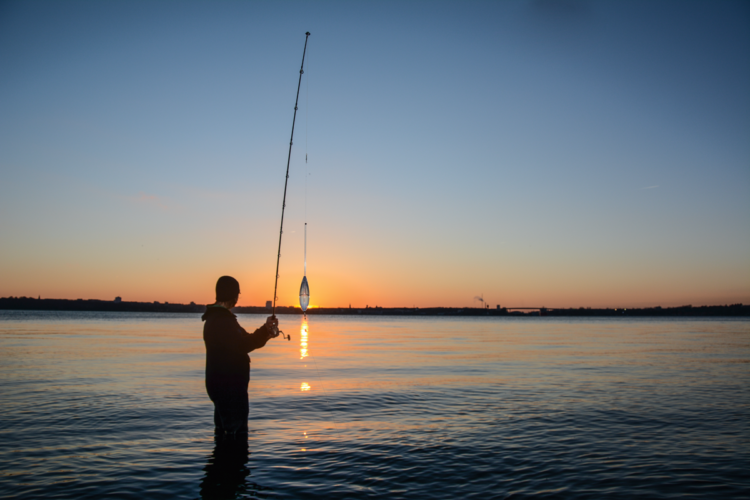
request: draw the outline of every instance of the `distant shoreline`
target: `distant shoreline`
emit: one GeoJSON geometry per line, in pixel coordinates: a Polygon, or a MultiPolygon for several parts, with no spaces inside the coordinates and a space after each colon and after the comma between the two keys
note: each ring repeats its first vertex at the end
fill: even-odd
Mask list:
{"type": "MultiPolygon", "coordinates": [[[[383,308],[379,307],[353,308],[314,308],[307,311],[308,315],[372,315],[395,316],[540,316],[563,317],[607,316],[658,317],[698,317],[721,316],[737,317],[750,316],[750,305],[734,304],[721,306],[695,306],[636,308],[517,308],[505,308],[495,309],[442,307],[424,308],[383,308]]],[[[106,301],[94,299],[82,300],[48,299],[21,297],[0,298],[0,310],[27,310],[109,312],[200,313],[205,311],[206,305],[194,304],[178,304],[151,302],[106,301]]],[[[234,307],[233,312],[243,314],[270,314],[270,308],[250,306],[234,307]]],[[[302,311],[298,307],[276,306],[276,314],[301,315],[302,311]]]]}

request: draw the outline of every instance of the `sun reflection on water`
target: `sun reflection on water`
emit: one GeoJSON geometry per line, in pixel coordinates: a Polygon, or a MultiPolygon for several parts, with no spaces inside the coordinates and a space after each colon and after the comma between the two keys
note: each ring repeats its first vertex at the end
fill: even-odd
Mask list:
{"type": "MultiPolygon", "coordinates": [[[[308,357],[309,353],[308,348],[308,335],[309,327],[306,315],[303,315],[300,330],[300,360],[304,360],[308,357]]],[[[307,382],[302,382],[300,386],[300,391],[304,392],[306,391],[310,391],[311,387],[307,382]]]]}
{"type": "Polygon", "coordinates": [[[306,316],[303,316],[301,327],[300,338],[300,359],[303,360],[308,356],[308,324],[306,316]]]}

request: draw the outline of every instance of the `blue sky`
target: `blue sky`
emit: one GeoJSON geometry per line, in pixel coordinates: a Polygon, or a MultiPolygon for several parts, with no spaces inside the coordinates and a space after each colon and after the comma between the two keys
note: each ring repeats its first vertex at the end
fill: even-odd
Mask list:
{"type": "Polygon", "coordinates": [[[304,32],[311,31],[294,145],[282,265],[281,302],[293,304],[301,275],[305,167],[308,173],[309,275],[315,305],[467,305],[482,292],[492,305],[669,305],[750,301],[750,17],[747,2],[597,1],[413,2],[110,2],[3,2],[0,6],[0,214],[0,295],[101,298],[120,295],[133,300],[210,301],[212,284],[219,274],[237,275],[248,287],[242,298],[250,305],[270,299],[285,163],[304,32]]]}

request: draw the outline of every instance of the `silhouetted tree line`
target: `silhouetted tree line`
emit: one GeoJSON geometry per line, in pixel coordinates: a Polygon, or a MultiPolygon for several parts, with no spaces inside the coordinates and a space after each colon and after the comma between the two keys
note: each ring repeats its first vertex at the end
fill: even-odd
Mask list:
{"type": "Polygon", "coordinates": [[[39,299],[24,297],[0,298],[0,309],[27,310],[74,311],[156,312],[205,312],[206,306],[192,303],[187,305],[155,302],[120,302],[91,299],[86,300],[80,299],[75,300],[61,299],[39,299]]]}
{"type": "MultiPolygon", "coordinates": [[[[399,308],[368,307],[362,308],[314,308],[307,311],[308,315],[351,315],[458,316],[549,316],[554,317],[571,316],[630,316],[635,317],[642,316],[671,317],[688,316],[750,316],[750,305],[734,304],[719,306],[693,306],[637,308],[618,309],[575,308],[559,309],[549,308],[527,311],[501,309],[469,308],[448,308],[444,307],[430,308],[403,307],[399,308]]],[[[22,297],[0,298],[0,309],[9,310],[91,311],[150,312],[185,312],[204,313],[207,305],[192,304],[175,304],[155,302],[146,302],[106,301],[94,299],[83,300],[49,299],[22,297]]],[[[234,313],[247,314],[267,314],[271,311],[266,307],[245,306],[233,308],[234,313]]],[[[303,314],[298,307],[276,306],[276,314],[303,314]]]]}

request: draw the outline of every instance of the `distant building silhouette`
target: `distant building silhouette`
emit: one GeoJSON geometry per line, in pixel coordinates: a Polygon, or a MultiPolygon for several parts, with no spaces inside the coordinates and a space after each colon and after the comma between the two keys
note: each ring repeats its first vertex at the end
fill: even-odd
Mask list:
{"type": "Polygon", "coordinates": [[[272,301],[268,300],[267,302],[266,300],[266,306],[264,306],[268,309],[271,309],[272,307],[272,301]]]}
{"type": "Polygon", "coordinates": [[[116,296],[118,297],[115,297],[114,301],[115,303],[119,303],[123,301],[122,300],[120,296],[116,296]]]}

